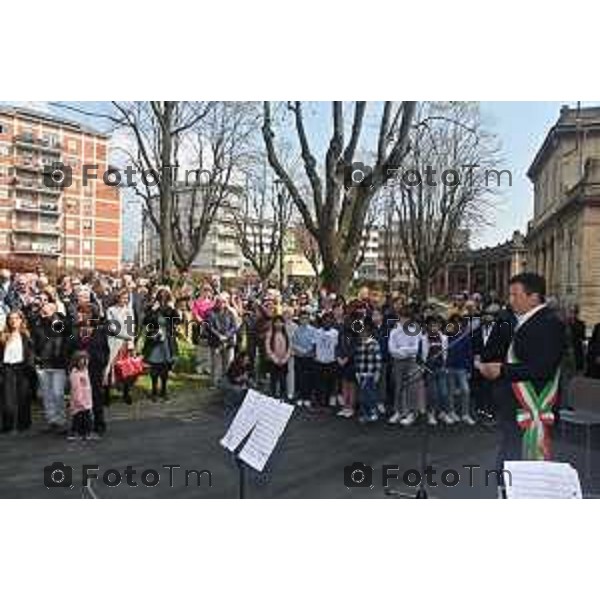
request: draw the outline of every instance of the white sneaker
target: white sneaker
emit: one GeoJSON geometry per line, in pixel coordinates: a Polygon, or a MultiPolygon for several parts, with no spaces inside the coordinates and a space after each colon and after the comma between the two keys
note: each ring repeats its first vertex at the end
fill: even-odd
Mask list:
{"type": "Polygon", "coordinates": [[[453,422],[450,424],[454,424],[460,422],[460,417],[455,413],[457,412],[451,412],[448,414],[448,418],[453,422]]]}
{"type": "Polygon", "coordinates": [[[476,423],[476,421],[468,414],[467,414],[462,417],[462,422],[470,426],[474,426],[476,423]]]}
{"type": "Polygon", "coordinates": [[[432,426],[436,426],[438,423],[434,413],[430,412],[428,415],[427,420],[428,425],[432,426]]]}
{"type": "Polygon", "coordinates": [[[400,424],[403,426],[410,426],[415,422],[416,418],[416,416],[414,412],[409,412],[405,417],[400,420],[400,424]]]}
{"type": "Polygon", "coordinates": [[[301,407],[306,403],[303,400],[299,399],[296,401],[296,405],[299,407],[301,407]]]}
{"type": "Polygon", "coordinates": [[[346,407],[340,410],[336,413],[336,417],[337,416],[348,418],[348,417],[353,415],[354,411],[350,408],[346,407]]]}
{"type": "Polygon", "coordinates": [[[377,405],[377,409],[380,414],[383,415],[386,413],[386,409],[384,404],[382,403],[378,403],[377,405]]]}
{"type": "Polygon", "coordinates": [[[335,407],[337,404],[337,397],[333,396],[329,398],[329,406],[331,407],[335,407]]]}
{"type": "Polygon", "coordinates": [[[378,413],[374,412],[368,417],[367,418],[368,422],[377,422],[379,419],[378,413]]]}
{"type": "Polygon", "coordinates": [[[312,407],[312,401],[306,401],[306,399],[304,402],[304,406],[308,408],[312,407]]]}
{"type": "Polygon", "coordinates": [[[399,424],[402,418],[399,412],[395,412],[388,420],[388,424],[399,424]]]}
{"type": "Polygon", "coordinates": [[[441,412],[439,415],[439,420],[446,425],[452,425],[456,422],[445,412],[441,412]]]}

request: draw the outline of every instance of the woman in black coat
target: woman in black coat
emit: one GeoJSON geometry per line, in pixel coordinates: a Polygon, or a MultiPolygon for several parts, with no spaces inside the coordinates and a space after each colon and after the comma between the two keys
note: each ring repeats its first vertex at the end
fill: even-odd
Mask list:
{"type": "Polygon", "coordinates": [[[35,376],[33,350],[32,343],[26,327],[24,317],[20,311],[13,311],[8,314],[6,322],[6,328],[0,337],[0,359],[1,371],[0,400],[0,433],[28,430],[31,425],[31,416],[32,382],[35,376]]]}
{"type": "Polygon", "coordinates": [[[593,332],[588,344],[587,357],[587,365],[586,376],[593,378],[600,379],[600,322],[594,326],[593,332]]]}
{"type": "Polygon", "coordinates": [[[173,368],[178,351],[176,338],[178,325],[181,321],[181,314],[175,309],[174,300],[169,290],[163,288],[158,291],[154,302],[146,312],[144,319],[144,331],[145,335],[144,356],[145,362],[149,365],[152,385],[152,400],[156,401],[158,397],[158,381],[161,381],[160,396],[165,400],[167,396],[167,387],[169,372],[173,368]]]}

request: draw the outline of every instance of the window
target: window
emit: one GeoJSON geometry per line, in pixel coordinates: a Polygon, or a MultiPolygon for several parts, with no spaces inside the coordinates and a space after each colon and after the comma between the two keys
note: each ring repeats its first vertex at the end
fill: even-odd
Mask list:
{"type": "Polygon", "coordinates": [[[86,268],[91,268],[92,264],[91,265],[91,260],[87,259],[84,259],[83,262],[83,267],[86,268]]]}
{"type": "Polygon", "coordinates": [[[8,156],[10,153],[10,147],[7,145],[0,145],[0,156],[8,156]]]}
{"type": "Polygon", "coordinates": [[[66,248],[71,251],[75,250],[76,244],[74,239],[67,239],[66,244],[66,248]]]}
{"type": "Polygon", "coordinates": [[[92,221],[89,219],[85,219],[83,222],[83,229],[88,231],[92,229],[92,221]]]}
{"type": "Polygon", "coordinates": [[[69,152],[73,152],[73,153],[77,152],[77,142],[74,140],[69,140],[68,144],[68,148],[69,152]]]}
{"type": "Polygon", "coordinates": [[[83,243],[83,251],[86,252],[91,252],[92,246],[92,244],[90,240],[84,240],[83,243]]]}

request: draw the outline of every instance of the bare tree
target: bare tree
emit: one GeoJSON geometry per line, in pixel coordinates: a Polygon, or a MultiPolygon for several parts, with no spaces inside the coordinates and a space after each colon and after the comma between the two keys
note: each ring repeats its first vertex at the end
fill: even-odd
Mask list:
{"type": "Polygon", "coordinates": [[[187,153],[188,160],[192,156],[193,169],[187,172],[185,186],[182,191],[174,194],[172,224],[173,257],[176,266],[182,269],[190,266],[198,254],[207,237],[219,209],[228,195],[240,193],[240,186],[233,185],[236,173],[242,168],[248,157],[248,148],[256,121],[257,114],[249,103],[215,102],[205,119],[200,122],[193,132],[194,136],[191,151],[187,153]]]}
{"type": "Polygon", "coordinates": [[[250,263],[262,282],[266,282],[284,253],[284,242],[286,233],[290,220],[293,206],[288,195],[277,191],[274,183],[268,175],[266,164],[262,170],[255,171],[249,170],[245,187],[239,206],[233,204],[230,209],[231,220],[236,233],[236,240],[240,247],[242,254],[250,263]]]}
{"type": "Polygon", "coordinates": [[[372,198],[401,165],[409,148],[409,133],[416,102],[385,102],[380,105],[376,146],[370,153],[360,152],[363,157],[374,155],[374,165],[367,168],[355,162],[367,110],[367,102],[359,101],[354,104],[353,116],[348,127],[344,120],[344,102],[333,102],[331,108],[332,134],[321,165],[317,160],[308,138],[303,102],[296,101],[287,103],[310,191],[309,195],[304,192],[302,183],[292,176],[283,161],[275,143],[276,135],[271,103],[264,101],[262,131],[270,165],[286,187],[307,229],[318,242],[323,267],[321,276],[324,285],[343,293],[352,277],[360,252],[365,223],[372,198]]]}
{"type": "Polygon", "coordinates": [[[403,252],[417,281],[419,294],[423,298],[428,297],[431,280],[453,256],[464,231],[476,229],[487,223],[493,190],[487,187],[487,170],[497,166],[498,146],[495,137],[487,132],[481,122],[478,104],[469,102],[447,102],[443,103],[424,103],[419,106],[415,124],[411,131],[411,150],[394,185],[387,187],[396,203],[398,231],[403,252]]]}
{"type": "Polygon", "coordinates": [[[393,195],[388,194],[382,202],[381,248],[381,256],[386,278],[386,290],[389,294],[393,288],[394,278],[402,273],[402,244],[399,236],[398,227],[398,220],[396,217],[396,206],[393,195]]]}
{"type": "Polygon", "coordinates": [[[216,212],[228,191],[237,162],[243,154],[242,147],[249,137],[252,130],[252,112],[247,103],[150,101],[146,102],[113,103],[120,125],[124,128],[134,143],[122,149],[138,175],[132,185],[135,194],[143,199],[149,219],[160,238],[161,270],[164,275],[173,263],[182,268],[189,266],[200,250],[216,212]]]}

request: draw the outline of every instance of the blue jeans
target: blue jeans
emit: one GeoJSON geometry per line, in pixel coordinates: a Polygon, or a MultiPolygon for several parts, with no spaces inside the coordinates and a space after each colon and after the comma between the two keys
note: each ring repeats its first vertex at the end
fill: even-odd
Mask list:
{"type": "Polygon", "coordinates": [[[460,369],[448,368],[447,371],[450,405],[450,410],[454,412],[460,413],[461,416],[470,415],[470,395],[469,374],[466,369],[460,369]]]}
{"type": "Polygon", "coordinates": [[[448,381],[445,369],[441,368],[436,368],[426,374],[425,380],[427,393],[428,410],[433,412],[438,411],[448,412],[448,381]]]}
{"type": "Polygon", "coordinates": [[[375,413],[378,396],[377,390],[378,388],[373,375],[361,375],[358,379],[358,394],[359,416],[363,416],[368,417],[375,413]]]}

